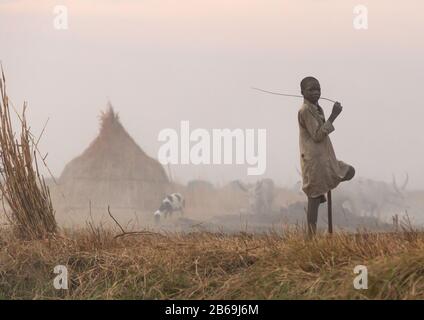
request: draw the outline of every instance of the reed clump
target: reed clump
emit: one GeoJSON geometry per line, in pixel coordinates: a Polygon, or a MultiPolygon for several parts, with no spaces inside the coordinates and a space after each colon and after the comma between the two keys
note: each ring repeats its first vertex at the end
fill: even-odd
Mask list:
{"type": "Polygon", "coordinates": [[[27,104],[24,102],[23,109],[21,116],[17,114],[21,128],[18,137],[14,131],[10,110],[11,103],[7,95],[5,77],[2,69],[2,76],[0,80],[0,90],[1,94],[0,105],[0,164],[1,168],[0,190],[2,198],[3,208],[8,219],[19,238],[30,239],[42,239],[57,231],[57,225],[48,187],[39,172],[37,161],[37,154],[38,150],[37,146],[39,139],[36,140],[29,130],[25,114],[27,104]]]}

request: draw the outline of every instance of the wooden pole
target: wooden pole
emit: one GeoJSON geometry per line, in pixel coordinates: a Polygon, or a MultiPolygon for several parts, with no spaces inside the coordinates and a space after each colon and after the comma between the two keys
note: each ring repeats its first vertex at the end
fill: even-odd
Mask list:
{"type": "Polygon", "coordinates": [[[332,202],[331,189],[327,194],[327,198],[328,216],[328,230],[329,234],[332,234],[333,232],[332,215],[332,202]]]}

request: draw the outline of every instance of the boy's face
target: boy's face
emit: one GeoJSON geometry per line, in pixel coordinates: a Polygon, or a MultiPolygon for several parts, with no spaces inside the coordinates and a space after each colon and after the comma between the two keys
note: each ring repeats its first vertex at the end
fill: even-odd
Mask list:
{"type": "Polygon", "coordinates": [[[312,81],[308,81],[302,91],[302,94],[306,100],[310,101],[311,103],[315,104],[317,103],[319,99],[321,94],[321,90],[319,82],[315,80],[310,80],[312,81]]]}

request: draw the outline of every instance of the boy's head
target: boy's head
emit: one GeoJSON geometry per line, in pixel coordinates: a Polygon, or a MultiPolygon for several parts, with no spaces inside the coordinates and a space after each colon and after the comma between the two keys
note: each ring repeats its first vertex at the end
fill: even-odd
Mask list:
{"type": "Polygon", "coordinates": [[[302,80],[300,85],[301,87],[301,92],[304,98],[310,102],[316,104],[318,101],[321,95],[321,90],[319,82],[316,78],[312,77],[307,77],[302,80]]]}

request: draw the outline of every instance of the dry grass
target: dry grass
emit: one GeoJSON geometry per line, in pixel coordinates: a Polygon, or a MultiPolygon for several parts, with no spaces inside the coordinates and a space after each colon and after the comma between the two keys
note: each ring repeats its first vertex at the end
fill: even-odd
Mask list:
{"type": "Polygon", "coordinates": [[[0,104],[0,147],[1,151],[0,155],[1,173],[0,187],[2,202],[4,198],[11,212],[9,220],[13,224],[18,235],[24,238],[42,238],[52,233],[56,232],[57,228],[50,196],[49,190],[40,174],[38,170],[36,154],[38,141],[31,134],[25,118],[26,103],[24,106],[22,114],[19,118],[21,126],[21,130],[19,138],[15,136],[10,113],[9,100],[6,90],[5,77],[1,69],[2,76],[0,80],[0,91],[1,95],[0,104]]]}
{"type": "Polygon", "coordinates": [[[205,233],[179,234],[152,234],[115,238],[112,230],[91,229],[68,231],[61,235],[49,240],[25,241],[14,238],[13,234],[4,231],[0,240],[0,299],[221,299],[424,299],[424,233],[411,230],[397,233],[385,234],[337,234],[330,238],[324,235],[318,236],[315,241],[305,241],[300,231],[286,230],[280,234],[253,235],[249,234],[228,235],[205,233]],[[60,291],[53,288],[53,267],[59,264],[67,265],[69,273],[69,290],[60,291]],[[354,267],[359,264],[368,266],[369,290],[357,290],[353,289],[354,267]]]}

